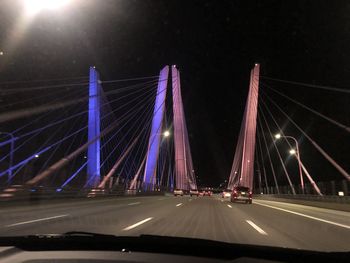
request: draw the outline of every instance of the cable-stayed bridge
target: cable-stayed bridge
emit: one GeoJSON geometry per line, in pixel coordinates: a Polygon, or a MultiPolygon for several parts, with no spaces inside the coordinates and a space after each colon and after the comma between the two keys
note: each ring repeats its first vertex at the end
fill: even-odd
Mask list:
{"type": "MultiPolygon", "coordinates": [[[[293,84],[324,90],[332,93],[337,92],[348,94],[348,90],[280,80],[262,76],[262,83],[260,79],[260,65],[256,63],[251,72],[249,90],[238,140],[235,150],[234,158],[227,188],[232,189],[236,186],[246,186],[251,189],[255,188],[257,192],[268,194],[315,194],[321,196],[325,194],[349,195],[350,173],[339,162],[308,134],[305,128],[301,127],[280,104],[281,98],[295,104],[313,117],[318,117],[329,125],[339,129],[339,135],[346,139],[350,131],[349,125],[341,122],[310,107],[274,88],[268,81],[293,84]],[[302,160],[302,151],[305,145],[299,146],[301,141],[307,141],[317,152],[322,162],[326,162],[338,176],[338,184],[337,188],[334,181],[328,184],[318,182],[310,173],[302,160]],[[278,145],[280,141],[284,141],[289,148],[289,153],[297,162],[298,177],[291,178],[290,172],[287,168],[285,158],[278,145]],[[287,123],[296,129],[297,134],[285,134],[283,126],[287,123]],[[282,175],[287,183],[282,191],[279,185],[282,175]],[[283,117],[282,123],[277,121],[276,114],[283,117]],[[279,95],[277,102],[271,95],[279,95]],[[252,184],[255,175],[257,184],[252,184]],[[274,161],[271,157],[272,153],[276,157],[274,161]]],[[[350,144],[347,139],[343,144],[350,144]]],[[[327,180],[331,181],[334,177],[327,180]]]]}
{"type": "Polygon", "coordinates": [[[343,119],[344,114],[332,115],[332,111],[349,110],[343,105],[333,105],[325,111],[327,102],[332,103],[332,98],[343,97],[335,101],[349,102],[349,90],[338,88],[278,79],[262,75],[259,63],[251,69],[250,81],[241,126],[235,147],[231,172],[227,176],[227,183],[223,188],[233,189],[237,186],[247,186],[254,192],[252,205],[235,204],[217,194],[211,197],[174,197],[170,195],[175,188],[185,191],[200,189],[195,176],[182,96],[180,73],[176,66],[165,66],[157,75],[101,81],[97,68],[91,67],[88,77],[2,83],[0,92],[2,99],[0,118],[1,132],[0,180],[3,215],[0,219],[2,234],[60,233],[76,230],[122,235],[156,234],[163,235],[178,235],[219,240],[223,241],[325,250],[349,250],[350,213],[349,200],[349,164],[347,155],[349,128],[348,118],[343,119]],[[332,140],[319,141],[309,130],[319,122],[338,132],[339,152],[327,144],[333,144],[332,140]],[[290,87],[302,89],[302,94],[315,93],[325,97],[321,109],[303,102],[303,96],[296,97],[287,92],[290,87]],[[315,160],[333,174],[314,173],[316,164],[309,161],[315,160]],[[302,125],[309,117],[310,125],[302,125]],[[314,158],[307,158],[310,152],[314,158]]]}
{"type": "MultiPolygon", "coordinates": [[[[28,187],[44,186],[55,187],[60,191],[69,187],[93,189],[112,189],[122,185],[126,189],[141,190],[170,189],[177,188],[185,190],[197,189],[190,149],[181,94],[180,74],[175,66],[165,66],[161,71],[159,77],[151,77],[101,82],[96,68],[91,67],[89,78],[77,83],[36,87],[20,90],[31,95],[31,92],[42,91],[41,98],[47,97],[52,101],[46,101],[43,105],[10,111],[0,117],[5,121],[21,125],[10,133],[2,133],[13,137],[2,142],[1,146],[12,145],[11,151],[2,155],[1,162],[11,158],[11,164],[0,173],[5,185],[22,184],[28,187]],[[26,171],[26,167],[34,166],[40,162],[40,168],[35,173],[26,171]],[[60,89],[66,92],[55,97],[57,91],[49,93],[47,89],[60,89]],[[46,125],[37,128],[39,122],[46,125]],[[30,150],[25,145],[31,145],[30,150]]],[[[15,88],[2,91],[9,96],[14,96],[15,88]]]]}

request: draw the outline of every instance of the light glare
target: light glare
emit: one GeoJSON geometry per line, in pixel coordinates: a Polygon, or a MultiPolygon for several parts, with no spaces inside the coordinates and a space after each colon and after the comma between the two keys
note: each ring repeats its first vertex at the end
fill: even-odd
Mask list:
{"type": "Polygon", "coordinates": [[[52,10],[57,9],[67,4],[70,0],[24,0],[25,7],[28,13],[33,15],[34,14],[38,13],[43,10],[45,9],[52,10]]]}
{"type": "Polygon", "coordinates": [[[166,137],[170,136],[170,132],[169,131],[165,131],[164,133],[164,137],[166,137]]]}
{"type": "Polygon", "coordinates": [[[296,150],[294,149],[292,149],[288,152],[292,155],[296,154],[296,150]]]}
{"type": "Polygon", "coordinates": [[[277,139],[280,139],[281,137],[281,133],[280,135],[279,133],[275,135],[276,140],[277,139]]]}

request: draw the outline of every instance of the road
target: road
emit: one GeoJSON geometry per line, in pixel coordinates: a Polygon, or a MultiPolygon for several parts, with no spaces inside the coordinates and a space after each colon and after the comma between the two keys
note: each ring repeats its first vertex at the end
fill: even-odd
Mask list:
{"type": "Polygon", "coordinates": [[[217,196],[207,197],[193,197],[154,196],[150,197],[127,197],[108,199],[99,199],[84,201],[74,201],[58,204],[45,204],[28,206],[5,207],[1,208],[0,223],[0,235],[23,235],[34,234],[63,233],[69,231],[85,231],[119,235],[134,235],[147,234],[190,237],[209,239],[235,243],[242,243],[327,251],[350,251],[350,213],[346,212],[279,202],[259,200],[254,200],[252,205],[237,203],[232,203],[217,196]]]}

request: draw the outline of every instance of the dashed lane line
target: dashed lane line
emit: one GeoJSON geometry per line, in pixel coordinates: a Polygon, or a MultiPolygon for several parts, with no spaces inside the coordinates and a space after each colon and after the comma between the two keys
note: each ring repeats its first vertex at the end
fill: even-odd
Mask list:
{"type": "Polygon", "coordinates": [[[267,235],[267,233],[253,222],[250,220],[246,220],[246,222],[250,225],[258,232],[263,235],[267,235]]]}
{"type": "Polygon", "coordinates": [[[153,217],[148,217],[150,218],[147,218],[138,222],[123,229],[123,231],[127,231],[137,227],[153,219],[153,217]]]}
{"type": "Polygon", "coordinates": [[[65,215],[60,215],[49,217],[36,219],[22,222],[12,224],[4,226],[7,227],[11,227],[15,226],[28,224],[44,221],[60,218],[70,216],[67,214],[63,214],[65,215]]]}

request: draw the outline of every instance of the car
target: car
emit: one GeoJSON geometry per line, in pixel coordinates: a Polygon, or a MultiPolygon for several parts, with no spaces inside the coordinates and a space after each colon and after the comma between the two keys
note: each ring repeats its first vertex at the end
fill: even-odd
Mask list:
{"type": "Polygon", "coordinates": [[[203,190],[203,196],[211,196],[212,194],[212,192],[211,191],[206,189],[207,190],[203,190]]]}
{"type": "Polygon", "coordinates": [[[190,196],[193,196],[194,195],[198,197],[199,195],[199,191],[197,190],[190,190],[190,196]]]}
{"type": "Polygon", "coordinates": [[[221,197],[224,198],[230,198],[231,196],[231,194],[232,190],[228,189],[226,189],[222,192],[221,197]]]}
{"type": "Polygon", "coordinates": [[[174,196],[179,196],[177,195],[183,196],[184,194],[183,190],[179,189],[175,189],[174,192],[174,196]]]}
{"type": "Polygon", "coordinates": [[[241,186],[237,186],[236,188],[235,186],[231,194],[231,202],[242,201],[243,201],[248,204],[252,204],[252,193],[249,187],[241,186]]]}

